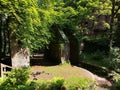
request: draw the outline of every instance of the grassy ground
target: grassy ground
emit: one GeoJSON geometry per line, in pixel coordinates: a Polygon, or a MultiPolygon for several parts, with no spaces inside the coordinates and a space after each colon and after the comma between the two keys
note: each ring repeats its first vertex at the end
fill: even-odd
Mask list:
{"type": "MultiPolygon", "coordinates": [[[[58,65],[54,66],[34,66],[33,70],[32,68],[32,73],[38,72],[38,75],[37,73],[35,77],[38,78],[47,79],[52,79],[54,77],[62,77],[66,79],[72,77],[79,77],[88,78],[92,78],[92,73],[91,73],[88,71],[84,69],[76,67],[77,66],[65,65],[58,65]]],[[[34,77],[30,77],[33,78],[34,78],[34,77]]]]}
{"type": "Polygon", "coordinates": [[[32,69],[31,74],[32,72],[31,79],[35,80],[34,79],[45,81],[52,80],[54,80],[54,78],[63,78],[65,81],[65,87],[72,88],[69,90],[76,90],[73,88],[77,87],[82,89],[83,88],[92,88],[92,89],[96,86],[94,76],[92,73],[82,68],[76,67],[77,66],[72,66],[68,64],[63,64],[65,65],[48,66],[33,66],[32,69]],[[35,74],[36,72],[36,75],[33,75],[33,73],[35,74]]]}
{"type": "Polygon", "coordinates": [[[23,68],[15,69],[9,73],[8,77],[4,77],[7,79],[1,79],[0,86],[0,90],[80,90],[94,90],[96,84],[95,83],[95,79],[93,77],[94,75],[90,72],[82,68],[76,67],[77,66],[72,66],[68,64],[66,65],[65,63],[65,65],[47,66],[32,66],[32,69],[30,73],[31,77],[29,80],[29,68],[27,71],[27,68],[23,68]],[[61,89],[64,87],[66,89],[61,89]]]}
{"type": "MultiPolygon", "coordinates": [[[[64,78],[65,82],[66,82],[66,86],[74,85],[72,86],[73,88],[75,84],[76,85],[79,86],[83,86],[83,87],[91,84],[95,84],[92,86],[97,85],[94,83],[98,83],[98,86],[97,87],[101,88],[96,90],[110,90],[108,89],[103,89],[105,88],[101,87],[101,83],[102,84],[108,85],[106,84],[110,82],[100,77],[95,77],[97,76],[87,70],[79,67],[68,65],[70,64],[66,64],[64,65],[48,66],[33,66],[32,69],[31,73],[35,73],[34,74],[36,73],[36,75],[32,76],[34,75],[31,75],[31,79],[43,80],[44,81],[51,80],[55,78],[56,77],[64,78]]],[[[93,89],[88,89],[91,90],[95,90],[93,89]]]]}

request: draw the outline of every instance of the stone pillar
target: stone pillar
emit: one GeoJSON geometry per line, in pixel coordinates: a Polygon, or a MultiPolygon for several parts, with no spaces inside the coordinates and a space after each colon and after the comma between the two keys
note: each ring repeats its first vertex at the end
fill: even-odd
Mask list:
{"type": "Polygon", "coordinates": [[[69,42],[65,42],[67,43],[61,44],[61,61],[62,63],[69,62],[69,58],[70,50],[69,42]]]}
{"type": "Polygon", "coordinates": [[[30,65],[30,59],[29,48],[23,48],[25,49],[21,48],[18,52],[14,53],[14,56],[12,58],[12,66],[15,67],[29,67],[30,65]]]}
{"type": "Polygon", "coordinates": [[[12,67],[17,67],[15,68],[22,67],[26,67],[30,66],[30,53],[28,52],[30,52],[29,49],[30,48],[25,47],[27,48],[21,48],[19,44],[18,46],[18,43],[16,39],[16,37],[14,33],[11,33],[10,38],[10,44],[11,54],[11,58],[12,62],[11,60],[12,64],[12,67]]]}

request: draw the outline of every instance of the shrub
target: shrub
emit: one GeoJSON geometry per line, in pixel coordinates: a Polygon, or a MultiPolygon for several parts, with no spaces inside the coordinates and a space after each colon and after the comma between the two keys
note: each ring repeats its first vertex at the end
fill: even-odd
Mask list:
{"type": "Polygon", "coordinates": [[[96,60],[100,60],[104,59],[105,55],[105,53],[104,52],[96,51],[98,52],[91,53],[91,59],[96,60]]]}
{"type": "Polygon", "coordinates": [[[110,69],[111,68],[116,71],[120,72],[120,48],[114,47],[115,48],[111,48],[111,55],[110,59],[112,60],[110,65],[110,69]]]}
{"type": "Polygon", "coordinates": [[[79,57],[83,60],[89,60],[87,61],[91,60],[95,60],[98,61],[103,60],[106,56],[107,55],[103,52],[98,51],[91,53],[84,53],[79,57]]]}
{"type": "Polygon", "coordinates": [[[114,83],[114,85],[116,88],[120,88],[120,74],[119,74],[114,71],[113,71],[108,75],[112,76],[112,79],[114,83]]]}
{"type": "Polygon", "coordinates": [[[49,83],[51,83],[50,86],[51,90],[60,90],[61,88],[64,84],[64,79],[62,78],[55,78],[49,83]]]}
{"type": "MultiPolygon", "coordinates": [[[[55,78],[51,80],[36,80],[25,82],[27,83],[23,85],[19,85],[15,88],[17,89],[11,89],[14,90],[61,90],[61,88],[64,84],[64,79],[59,77],[58,77],[56,78],[55,78]]],[[[9,88],[8,90],[10,90],[9,88]]]]}
{"type": "Polygon", "coordinates": [[[7,74],[9,75],[3,78],[3,82],[1,82],[0,89],[1,90],[16,90],[16,88],[21,88],[22,87],[23,88],[29,78],[29,72],[28,68],[17,68],[19,69],[14,69],[10,72],[7,74]]]}
{"type": "Polygon", "coordinates": [[[39,85],[39,90],[61,90],[61,88],[64,84],[64,79],[60,77],[56,77],[51,80],[47,81],[41,81],[41,85],[39,82],[40,87],[39,85]]]}
{"type": "Polygon", "coordinates": [[[109,40],[106,38],[84,38],[83,40],[84,44],[84,48],[83,51],[89,53],[93,52],[91,53],[93,53],[97,51],[99,51],[103,52],[104,51],[106,53],[110,52],[109,51],[109,40]]]}
{"type": "Polygon", "coordinates": [[[66,82],[65,86],[69,89],[67,90],[80,90],[78,89],[83,90],[95,90],[95,85],[96,85],[94,81],[88,78],[80,77],[70,77],[66,82]]]}
{"type": "Polygon", "coordinates": [[[17,88],[17,90],[27,90],[25,86],[26,85],[18,85],[17,88]]]}

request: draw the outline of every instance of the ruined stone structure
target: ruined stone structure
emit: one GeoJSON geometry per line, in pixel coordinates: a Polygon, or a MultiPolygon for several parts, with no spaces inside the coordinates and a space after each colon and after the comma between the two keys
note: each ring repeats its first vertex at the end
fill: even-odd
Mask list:
{"type": "Polygon", "coordinates": [[[16,53],[15,53],[11,60],[12,60],[12,67],[29,67],[30,65],[30,59],[29,48],[22,49],[22,48],[16,53]]]}
{"type": "Polygon", "coordinates": [[[26,67],[30,66],[30,57],[29,48],[22,48],[19,46],[17,40],[16,42],[16,37],[14,33],[11,33],[10,39],[10,43],[11,55],[11,59],[12,67],[18,68],[19,67],[26,67]]]}
{"type": "Polygon", "coordinates": [[[63,40],[62,42],[61,40],[61,61],[62,63],[69,62],[70,52],[70,45],[69,41],[67,37],[62,30],[61,32],[60,30],[60,34],[63,40]]]}

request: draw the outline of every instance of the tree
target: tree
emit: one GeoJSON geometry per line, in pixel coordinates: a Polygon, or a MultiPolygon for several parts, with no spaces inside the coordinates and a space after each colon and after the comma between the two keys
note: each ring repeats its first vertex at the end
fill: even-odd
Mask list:
{"type": "MultiPolygon", "coordinates": [[[[73,58],[80,56],[79,55],[79,41],[82,39],[80,35],[82,35],[81,33],[86,30],[89,31],[93,31],[97,21],[97,17],[100,15],[110,15],[111,13],[110,32],[110,48],[113,37],[113,29],[114,25],[112,24],[116,21],[114,19],[116,15],[119,11],[120,7],[118,3],[120,2],[119,0],[56,0],[58,1],[52,0],[20,0],[22,1],[16,0],[9,1],[7,0],[0,0],[0,9],[1,7],[0,14],[1,20],[2,27],[0,27],[1,31],[0,32],[0,38],[1,42],[0,49],[0,53],[5,53],[7,47],[11,46],[11,53],[12,57],[20,50],[25,48],[28,47],[32,52],[32,50],[44,48],[52,42],[55,41],[55,43],[59,43],[58,42],[55,37],[55,32],[57,32],[61,29],[66,35],[69,39],[71,45],[71,55],[70,57],[74,64],[74,62],[73,58]],[[74,52],[74,49],[72,49],[72,46],[75,47],[74,45],[78,45],[76,47],[77,52],[75,57],[72,57],[72,52],[74,52]],[[3,15],[6,21],[4,24],[2,21],[3,15]],[[88,23],[90,21],[92,21],[92,24],[89,28],[88,23]],[[112,9],[110,14],[110,9],[111,9],[110,5],[112,5],[112,9]]],[[[79,60],[75,59],[77,60],[75,63],[79,60]]],[[[109,28],[109,26],[107,23],[106,26],[107,24],[109,28]]]]}
{"type": "MultiPolygon", "coordinates": [[[[44,28],[41,21],[40,22],[40,18],[38,10],[38,5],[37,1],[33,0],[20,0],[22,1],[16,0],[18,1],[14,0],[10,1],[6,0],[0,0],[0,8],[1,6],[0,14],[7,15],[6,19],[7,21],[7,25],[9,26],[6,26],[8,31],[9,31],[10,41],[11,55],[12,59],[16,54],[22,50],[24,51],[26,47],[30,48],[31,50],[34,49],[39,48],[43,48],[44,46],[44,45],[48,44],[49,40],[49,39],[51,36],[44,28]]],[[[6,30],[5,28],[4,30],[6,30]]]]}
{"type": "Polygon", "coordinates": [[[112,6],[111,11],[111,15],[110,28],[110,48],[112,48],[113,44],[113,35],[115,31],[115,22],[116,24],[115,19],[116,15],[119,13],[120,7],[120,0],[111,0],[112,6]]]}
{"type": "MultiPolygon", "coordinates": [[[[49,8],[46,9],[45,7],[46,12],[49,11],[47,14],[48,16],[49,14],[52,20],[50,21],[52,22],[48,24],[51,25],[50,29],[54,36],[52,40],[51,41],[52,45],[51,43],[49,48],[51,47],[52,48],[51,46],[54,46],[55,44],[59,44],[60,41],[58,40],[60,40],[58,36],[60,36],[56,33],[59,32],[61,30],[64,32],[69,39],[71,43],[72,38],[69,37],[74,37],[74,38],[77,36],[73,35],[73,34],[77,32],[78,31],[74,28],[70,28],[72,29],[68,28],[71,27],[72,24],[72,27],[75,27],[75,18],[74,18],[77,14],[77,12],[70,6],[65,6],[65,3],[61,0],[62,1],[57,1],[51,2],[51,5],[49,2],[50,5],[47,4],[49,8]],[[70,33],[71,31],[73,33],[70,33]],[[69,34],[70,34],[72,35],[70,36],[69,34]]],[[[77,59],[72,57],[74,55],[71,55],[73,53],[76,51],[71,49],[74,49],[72,48],[72,44],[74,44],[74,41],[73,41],[70,46],[71,46],[70,51],[71,53],[70,56],[70,60],[71,62],[75,62],[75,64],[77,60],[78,62],[78,57],[77,59]]],[[[58,50],[58,54],[57,51],[56,52],[57,54],[51,54],[54,55],[59,55],[59,48],[58,50]]],[[[51,51],[51,48],[49,51],[54,52],[55,51],[51,51]]],[[[51,52],[49,52],[49,56],[51,56],[50,53],[51,52]]],[[[49,19],[46,20],[49,21],[49,19]]],[[[77,50],[79,50],[78,47],[77,50]]],[[[57,60],[56,57],[55,60],[57,60]]],[[[52,56],[55,57],[57,56],[52,56]]],[[[53,58],[52,59],[53,61],[53,58]]]]}
{"type": "MultiPolygon", "coordinates": [[[[106,10],[106,8],[103,8],[103,3],[104,3],[103,1],[95,0],[85,0],[87,1],[83,0],[64,0],[58,3],[57,1],[50,2],[49,0],[48,1],[49,5],[47,4],[49,6],[45,6],[46,2],[44,2],[44,8],[46,11],[49,10],[49,12],[47,12],[47,15],[52,15],[51,20],[50,18],[51,24],[49,23],[51,26],[55,26],[51,28],[53,33],[55,30],[59,30],[59,29],[63,30],[65,34],[66,34],[70,41],[71,46],[70,51],[71,55],[70,53],[70,58],[72,63],[78,63],[79,55],[79,39],[81,39],[79,34],[81,34],[79,33],[85,29],[88,29],[90,30],[95,27],[93,26],[90,28],[89,28],[86,26],[86,22],[88,22],[88,20],[95,21],[97,16],[99,16],[101,14],[109,14],[108,10],[109,8],[106,10]],[[103,11],[104,9],[104,13],[103,11]],[[74,56],[73,54],[74,52],[74,56]],[[73,47],[75,48],[72,48],[73,47]]],[[[107,7],[108,7],[109,4],[104,5],[107,7]]],[[[54,40],[56,41],[55,38],[54,40]]],[[[49,19],[48,20],[49,22],[49,19]]]]}
{"type": "MultiPolygon", "coordinates": [[[[9,6],[9,2],[8,2],[1,0],[0,1],[0,9],[1,7],[0,14],[0,44],[1,42],[0,47],[0,61],[1,59],[0,63],[1,61],[5,63],[7,63],[3,61],[5,61],[6,58],[7,60],[6,55],[10,53],[10,42],[9,35],[9,31],[7,27],[8,26],[7,19],[7,13],[9,10],[10,9],[7,10],[7,9],[9,6]],[[7,5],[6,6],[6,7],[3,6],[7,5]]],[[[7,62],[8,63],[10,63],[8,59],[7,62]]]]}

